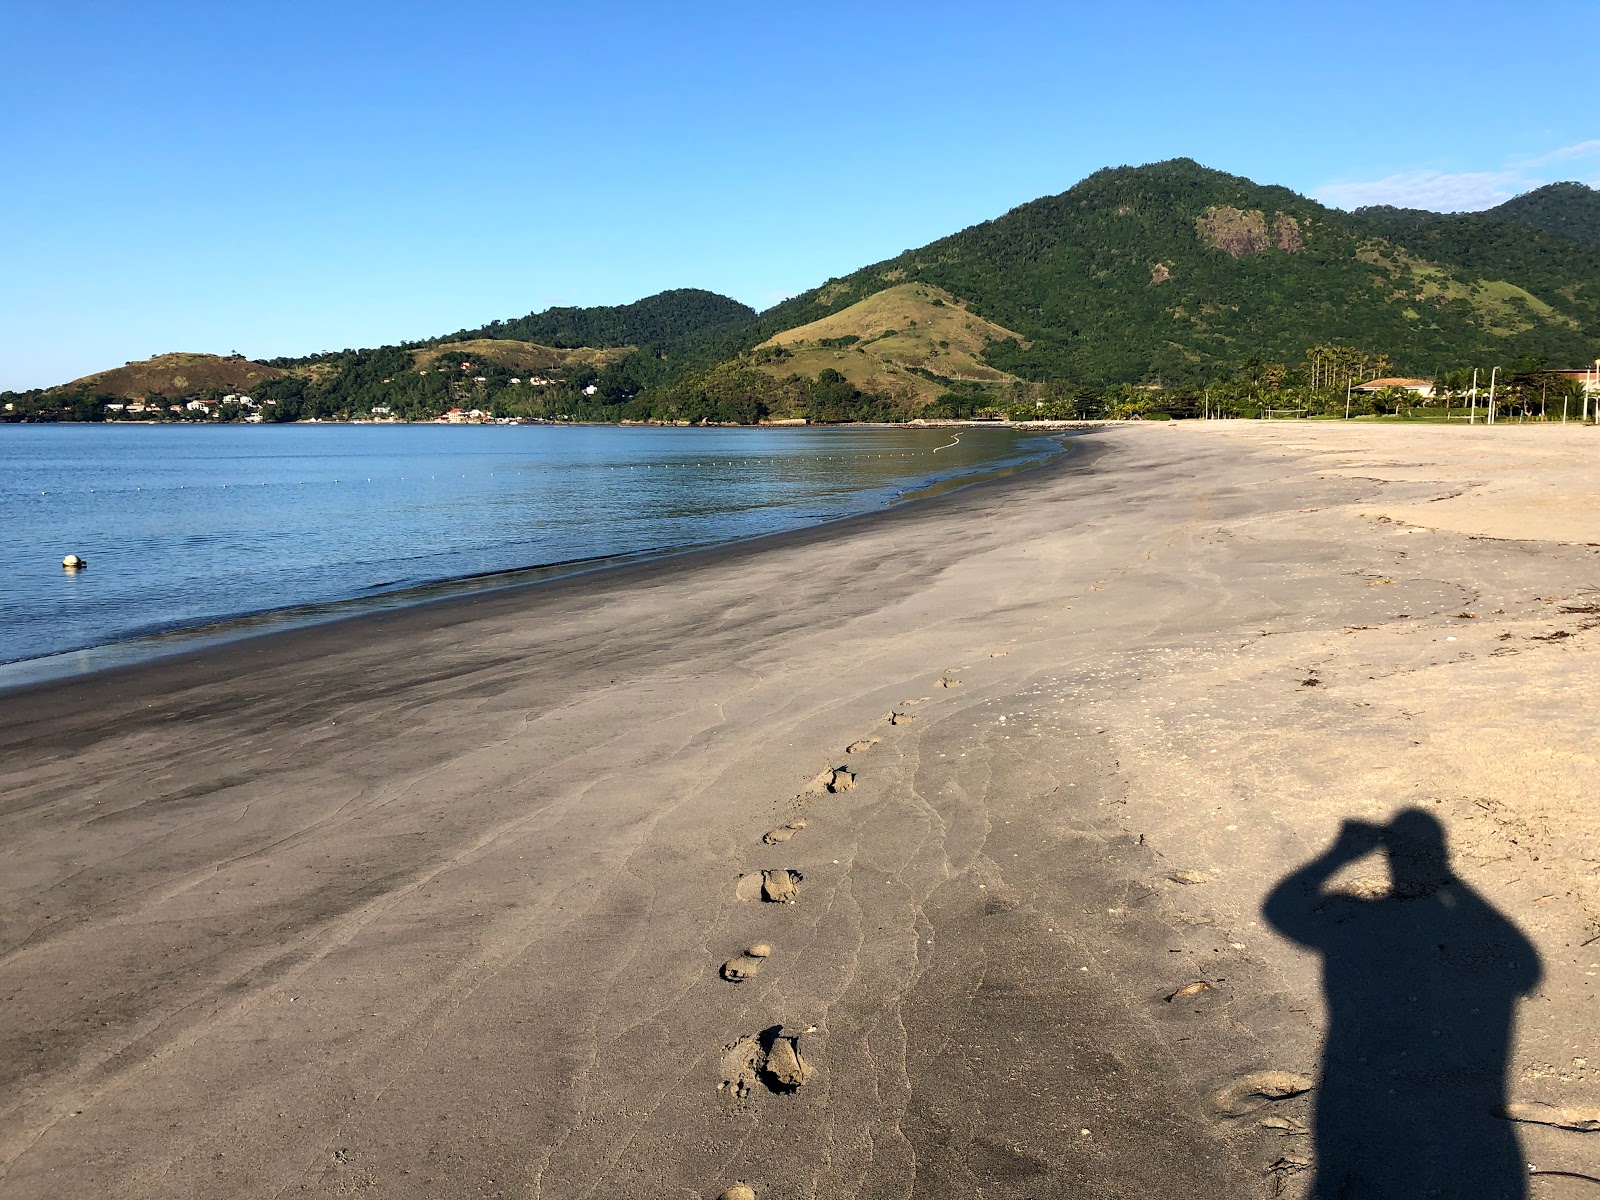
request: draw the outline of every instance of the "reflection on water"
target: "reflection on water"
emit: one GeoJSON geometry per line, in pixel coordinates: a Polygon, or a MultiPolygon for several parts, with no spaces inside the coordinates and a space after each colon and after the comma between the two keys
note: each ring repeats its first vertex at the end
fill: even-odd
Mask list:
{"type": "MultiPolygon", "coordinates": [[[[62,656],[0,671],[0,683],[87,669],[156,650],[161,642],[83,656],[72,652],[288,608],[324,616],[356,601],[386,606],[437,593],[437,582],[486,575],[475,586],[504,586],[502,572],[696,546],[778,531],[867,510],[975,473],[1008,470],[1060,450],[1053,437],[994,429],[773,429],[695,429],[369,426],[205,427],[57,425],[0,427],[0,495],[7,517],[0,539],[0,663],[62,656]],[[89,560],[89,570],[67,574],[59,562],[69,552],[89,560]]],[[[214,635],[237,636],[249,622],[214,635]]]]}

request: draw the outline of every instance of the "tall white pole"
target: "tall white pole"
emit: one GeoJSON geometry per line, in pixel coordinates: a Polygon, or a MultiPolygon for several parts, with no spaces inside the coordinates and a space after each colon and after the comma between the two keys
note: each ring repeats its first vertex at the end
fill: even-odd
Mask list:
{"type": "Polygon", "coordinates": [[[1476,418],[1476,403],[1477,389],[1478,369],[1474,367],[1472,385],[1470,390],[1469,397],[1470,407],[1469,424],[1475,424],[1476,418]]]}
{"type": "Polygon", "coordinates": [[[1351,380],[1347,375],[1346,411],[1344,419],[1349,420],[1351,415],[1350,411],[1351,407],[1351,380]]]}
{"type": "Polygon", "coordinates": [[[1498,369],[1497,365],[1492,371],[1490,388],[1488,400],[1488,408],[1487,423],[1491,425],[1495,423],[1495,385],[1498,369]]]}

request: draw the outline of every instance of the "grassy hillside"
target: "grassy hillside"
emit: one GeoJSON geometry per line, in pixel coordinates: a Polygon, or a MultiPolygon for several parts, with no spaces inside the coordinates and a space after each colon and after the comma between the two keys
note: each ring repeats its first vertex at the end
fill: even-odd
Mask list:
{"type": "Polygon", "coordinates": [[[263,381],[278,377],[283,372],[268,365],[236,357],[177,352],[164,354],[86,376],[63,385],[57,390],[96,396],[142,397],[159,395],[175,399],[212,393],[247,392],[263,381]]]}
{"type": "Polygon", "coordinates": [[[989,344],[1018,335],[972,313],[949,293],[926,284],[899,284],[810,324],[780,332],[760,343],[751,358],[759,368],[776,379],[795,374],[815,380],[828,368],[836,371],[861,391],[891,398],[899,408],[913,410],[934,401],[954,382],[1006,383],[1014,378],[981,360],[989,344]]]}

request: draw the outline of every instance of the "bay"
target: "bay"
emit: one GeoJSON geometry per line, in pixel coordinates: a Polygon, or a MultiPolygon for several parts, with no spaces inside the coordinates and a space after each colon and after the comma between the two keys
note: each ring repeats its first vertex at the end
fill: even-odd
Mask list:
{"type": "Polygon", "coordinates": [[[0,665],[0,685],[91,669],[190,644],[197,628],[215,637],[437,596],[454,588],[505,584],[501,573],[585,565],[757,536],[871,510],[912,492],[984,472],[1008,469],[1061,451],[1055,437],[1009,429],[877,428],[688,429],[580,426],[168,426],[0,425],[0,665]],[[65,554],[78,554],[90,564],[80,572],[62,570],[65,554]]]}

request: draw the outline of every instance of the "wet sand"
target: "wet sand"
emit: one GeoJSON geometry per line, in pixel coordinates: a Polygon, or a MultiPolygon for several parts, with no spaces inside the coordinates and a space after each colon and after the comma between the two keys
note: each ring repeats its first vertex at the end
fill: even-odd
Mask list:
{"type": "MultiPolygon", "coordinates": [[[[1341,822],[1423,806],[1450,831],[1456,869],[1538,948],[1544,979],[1522,1005],[1509,1082],[1512,1101],[1594,1109],[1600,826],[1594,802],[1600,526],[1583,520],[1600,486],[1600,431],[1226,423],[1100,429],[1064,464],[875,516],[759,543],[243,642],[191,656],[0,696],[0,1196],[711,1197],[744,1180],[762,1197],[1294,1196],[1309,1181],[1311,1093],[1242,1103],[1219,1092],[1259,1070],[1317,1076],[1323,1010],[1316,961],[1266,927],[1262,897],[1333,838],[1341,822]],[[793,903],[763,901],[758,871],[793,872],[793,903]],[[758,942],[771,948],[742,983],[720,970],[758,942]],[[750,1063],[793,1035],[802,1061],[750,1063]],[[1554,473],[1569,500],[1554,512],[1541,491],[1554,473]]],[[[1585,1170],[1591,1134],[1519,1123],[1523,1155],[1544,1169],[1585,1170]]],[[[1371,859],[1347,873],[1355,892],[1383,887],[1371,859]]]]}

